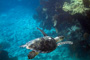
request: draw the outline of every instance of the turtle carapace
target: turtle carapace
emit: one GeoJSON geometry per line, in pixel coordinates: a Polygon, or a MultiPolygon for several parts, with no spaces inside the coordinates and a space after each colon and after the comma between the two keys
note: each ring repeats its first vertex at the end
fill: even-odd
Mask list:
{"type": "Polygon", "coordinates": [[[38,28],[37,29],[41,31],[41,33],[45,36],[43,37],[34,39],[34,40],[28,42],[24,45],[19,46],[22,47],[26,47],[28,49],[32,50],[28,55],[29,60],[30,59],[34,59],[33,58],[40,53],[47,53],[51,52],[56,49],[57,46],[64,44],[73,44],[73,42],[71,41],[59,42],[62,41],[64,38],[64,36],[59,36],[54,38],[49,36],[42,30],[38,28]]]}

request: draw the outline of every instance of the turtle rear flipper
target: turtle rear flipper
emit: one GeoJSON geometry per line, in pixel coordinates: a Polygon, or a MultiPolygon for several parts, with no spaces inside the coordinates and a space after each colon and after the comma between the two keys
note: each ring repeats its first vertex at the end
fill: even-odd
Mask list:
{"type": "Polygon", "coordinates": [[[29,51],[28,58],[29,59],[33,59],[37,54],[38,56],[39,52],[31,51],[30,53],[29,51]]]}

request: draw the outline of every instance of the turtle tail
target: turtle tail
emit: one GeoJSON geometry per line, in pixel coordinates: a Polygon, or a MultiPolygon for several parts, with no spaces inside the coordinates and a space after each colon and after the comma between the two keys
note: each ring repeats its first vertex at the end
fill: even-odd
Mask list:
{"type": "Polygon", "coordinates": [[[19,47],[24,47],[22,48],[26,47],[26,45],[22,45],[19,47]]]}
{"type": "Polygon", "coordinates": [[[39,52],[31,51],[30,53],[29,51],[28,58],[29,59],[33,59],[37,54],[38,56],[39,52]]]}

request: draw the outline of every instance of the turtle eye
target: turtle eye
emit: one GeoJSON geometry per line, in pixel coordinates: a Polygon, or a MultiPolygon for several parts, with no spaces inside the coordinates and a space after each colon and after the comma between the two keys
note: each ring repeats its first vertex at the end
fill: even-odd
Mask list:
{"type": "Polygon", "coordinates": [[[60,36],[60,39],[64,39],[64,36],[60,36]]]}

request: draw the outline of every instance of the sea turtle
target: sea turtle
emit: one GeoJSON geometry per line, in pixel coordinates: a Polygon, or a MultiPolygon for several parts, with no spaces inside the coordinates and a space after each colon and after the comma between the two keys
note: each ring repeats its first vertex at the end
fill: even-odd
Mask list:
{"type": "Polygon", "coordinates": [[[26,47],[28,49],[32,50],[28,55],[28,59],[32,59],[33,58],[40,53],[48,53],[56,49],[57,46],[64,44],[73,44],[73,42],[71,41],[59,42],[62,41],[64,38],[64,36],[59,36],[54,38],[49,36],[42,30],[38,28],[37,29],[41,31],[44,36],[44,37],[34,39],[34,40],[28,42],[24,45],[19,46],[22,47],[26,47]]]}

